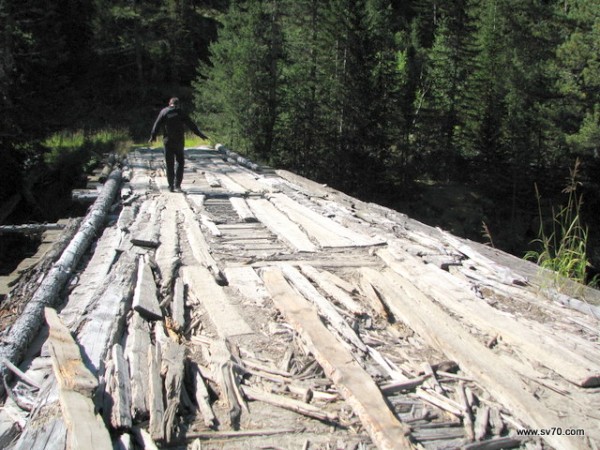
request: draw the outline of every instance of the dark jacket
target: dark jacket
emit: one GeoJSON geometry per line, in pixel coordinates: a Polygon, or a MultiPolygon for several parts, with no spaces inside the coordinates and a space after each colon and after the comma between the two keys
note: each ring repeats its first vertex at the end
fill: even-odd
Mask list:
{"type": "Polygon", "coordinates": [[[169,144],[175,146],[184,146],[185,125],[195,134],[203,139],[207,138],[184,112],[177,106],[170,106],[161,110],[155,122],[151,132],[151,141],[155,140],[159,132],[162,131],[164,144],[169,144]]]}

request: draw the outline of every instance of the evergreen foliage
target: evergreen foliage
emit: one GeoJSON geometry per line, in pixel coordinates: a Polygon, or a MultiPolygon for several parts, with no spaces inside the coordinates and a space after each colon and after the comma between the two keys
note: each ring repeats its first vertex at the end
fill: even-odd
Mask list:
{"type": "MultiPolygon", "coordinates": [[[[42,159],[40,142],[60,129],[92,131],[127,124],[134,137],[147,136],[151,121],[170,96],[179,95],[188,105],[193,97],[196,119],[211,136],[262,161],[291,170],[365,198],[396,202],[417,193],[417,182],[464,183],[483,192],[492,202],[483,219],[493,234],[500,228],[523,240],[535,217],[534,182],[543,188],[545,197],[561,191],[555,175],[571,166],[578,156],[588,206],[598,204],[600,168],[600,11],[597,0],[543,1],[499,0],[127,0],[64,1],[45,4],[28,0],[0,0],[0,103],[1,201],[19,191],[29,169],[42,159]]],[[[592,217],[583,207],[582,221],[592,217]]],[[[598,239],[591,227],[590,240],[598,239]]]]}

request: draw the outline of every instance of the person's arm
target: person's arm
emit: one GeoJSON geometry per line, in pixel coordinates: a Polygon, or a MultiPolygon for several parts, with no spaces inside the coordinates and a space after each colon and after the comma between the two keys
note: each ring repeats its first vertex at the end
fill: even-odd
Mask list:
{"type": "Polygon", "coordinates": [[[165,114],[164,115],[164,110],[161,110],[154,124],[151,132],[151,136],[149,140],[150,143],[154,141],[156,139],[157,135],[160,130],[165,114]]]}
{"type": "Polygon", "coordinates": [[[208,138],[189,117],[189,116],[185,115],[185,122],[192,132],[203,139],[208,139],[208,138]]]}

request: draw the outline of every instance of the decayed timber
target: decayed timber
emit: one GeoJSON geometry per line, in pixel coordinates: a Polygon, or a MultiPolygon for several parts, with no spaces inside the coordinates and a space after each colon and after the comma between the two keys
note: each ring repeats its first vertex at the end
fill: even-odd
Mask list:
{"type": "Polygon", "coordinates": [[[133,299],[133,309],[148,320],[161,320],[162,314],[157,295],[157,289],[151,267],[144,256],[140,256],[140,260],[138,266],[137,283],[133,299]]]}
{"type": "Polygon", "coordinates": [[[307,207],[300,204],[283,194],[274,194],[270,197],[270,201],[289,216],[292,220],[298,224],[324,248],[335,247],[371,246],[384,244],[382,240],[368,237],[355,232],[330,219],[319,214],[307,207]]]}
{"type": "Polygon", "coordinates": [[[177,225],[177,210],[173,202],[166,201],[164,211],[163,209],[160,225],[160,244],[156,251],[155,260],[160,273],[161,283],[161,291],[164,296],[168,296],[171,291],[176,271],[180,263],[178,254],[179,250],[179,239],[177,225]]]}
{"type": "MultiPolygon", "coordinates": [[[[451,358],[459,363],[462,369],[480,382],[512,411],[514,415],[532,428],[550,428],[561,422],[560,418],[548,409],[531,394],[527,386],[513,369],[472,336],[438,306],[417,289],[411,282],[388,269],[382,273],[373,271],[369,273],[371,280],[396,318],[403,321],[433,346],[442,350],[451,358]]],[[[581,440],[565,436],[548,436],[547,440],[557,448],[574,449],[583,448],[581,440]]]]}
{"type": "Polygon", "coordinates": [[[193,369],[195,385],[195,399],[203,419],[205,425],[210,428],[216,424],[216,418],[210,404],[210,396],[201,373],[198,367],[194,365],[193,369]]]}
{"type": "Polygon", "coordinates": [[[354,345],[359,351],[366,352],[367,348],[357,335],[355,331],[351,328],[330,302],[318,292],[300,272],[292,266],[283,264],[281,269],[286,278],[296,287],[303,296],[315,304],[321,315],[325,317],[334,329],[346,340],[354,345]]]}
{"type": "Polygon", "coordinates": [[[471,322],[495,335],[501,335],[504,340],[521,349],[525,357],[533,359],[550,368],[561,375],[566,379],[582,387],[592,387],[600,385],[600,361],[594,362],[585,355],[579,355],[577,347],[568,348],[562,343],[545,334],[536,332],[535,324],[524,319],[514,319],[507,316],[463,289],[458,289],[454,279],[446,272],[430,265],[421,264],[408,255],[403,255],[404,261],[395,260],[388,251],[382,251],[378,254],[386,261],[391,268],[407,278],[414,279],[416,284],[427,291],[439,302],[464,317],[471,319],[471,322]],[[438,282],[441,278],[445,281],[442,288],[438,282]]]}
{"type": "Polygon", "coordinates": [[[152,343],[148,349],[148,370],[150,379],[149,382],[149,399],[148,401],[150,410],[149,431],[150,435],[154,441],[163,441],[165,437],[164,419],[165,409],[163,398],[163,386],[161,374],[162,359],[161,355],[160,344],[154,345],[152,343]]]}
{"type": "Polygon", "coordinates": [[[160,235],[160,226],[159,219],[162,208],[162,204],[156,201],[151,201],[143,202],[143,205],[137,216],[137,218],[131,233],[131,242],[135,245],[154,248],[158,247],[160,243],[159,237],[160,235]]]}
{"type": "Polygon", "coordinates": [[[149,406],[147,398],[147,394],[149,391],[149,374],[147,360],[147,352],[150,345],[150,332],[148,322],[136,312],[134,312],[129,325],[125,351],[126,357],[129,363],[129,371],[131,379],[132,397],[131,411],[133,418],[137,419],[148,418],[149,406]]]}
{"type": "MultiPolygon", "coordinates": [[[[20,362],[21,358],[42,324],[45,307],[56,305],[60,299],[59,295],[79,261],[103,225],[109,209],[112,204],[121,181],[121,172],[117,169],[111,173],[100,195],[90,210],[76,234],[41,284],[19,318],[12,327],[9,334],[0,347],[0,359],[5,358],[16,364],[20,362]]],[[[9,376],[6,368],[3,365],[0,369],[0,377],[5,378],[9,376]]],[[[0,385],[0,393],[4,390],[0,385]]]]}
{"type": "Polygon", "coordinates": [[[63,325],[53,309],[46,308],[45,313],[48,324],[50,328],[49,345],[55,375],[59,385],[59,395],[61,407],[68,431],[67,438],[67,445],[69,449],[91,448],[105,450],[112,450],[112,444],[109,433],[100,417],[94,413],[94,404],[91,397],[94,390],[97,386],[97,378],[85,367],[78,347],[67,328],[63,325]]]}
{"type": "Polygon", "coordinates": [[[4,234],[19,233],[23,233],[27,234],[32,233],[41,233],[48,230],[61,230],[65,228],[65,225],[60,223],[46,223],[42,224],[32,224],[10,225],[0,225],[0,235],[4,234]]]}
{"type": "Polygon", "coordinates": [[[199,300],[207,311],[220,336],[224,338],[240,335],[251,334],[253,331],[237,310],[235,305],[231,304],[222,287],[217,284],[207,269],[202,266],[187,266],[182,268],[182,276],[185,283],[189,287],[189,291],[199,300]]]}
{"type": "Polygon", "coordinates": [[[165,408],[163,420],[164,436],[166,442],[172,442],[176,432],[175,428],[177,411],[180,405],[183,385],[184,367],[184,347],[173,340],[165,334],[160,323],[155,328],[155,333],[160,346],[161,362],[161,371],[164,375],[165,397],[165,408]]]}
{"type": "Polygon", "coordinates": [[[232,197],[228,200],[230,200],[231,204],[238,215],[243,222],[255,222],[258,220],[255,216],[251,211],[245,199],[238,197],[232,197]]]}
{"type": "Polygon", "coordinates": [[[132,425],[131,408],[131,392],[129,368],[124,356],[123,349],[120,344],[115,344],[112,349],[112,369],[109,377],[107,381],[107,389],[110,394],[112,399],[110,411],[110,418],[112,426],[116,429],[130,429],[132,425]]]}
{"type": "Polygon", "coordinates": [[[332,339],[330,333],[320,321],[316,310],[304,299],[294,292],[278,268],[263,268],[262,276],[266,286],[270,292],[276,305],[301,335],[325,372],[333,381],[342,395],[351,406],[376,445],[382,449],[414,448],[408,437],[409,429],[399,422],[390,410],[381,393],[371,378],[360,366],[346,348],[332,339]]]}
{"type": "Polygon", "coordinates": [[[297,224],[293,222],[270,202],[264,199],[249,198],[247,202],[257,219],[261,222],[283,241],[287,243],[300,252],[313,252],[317,251],[317,246],[313,244],[307,235],[301,230],[297,224]]]}

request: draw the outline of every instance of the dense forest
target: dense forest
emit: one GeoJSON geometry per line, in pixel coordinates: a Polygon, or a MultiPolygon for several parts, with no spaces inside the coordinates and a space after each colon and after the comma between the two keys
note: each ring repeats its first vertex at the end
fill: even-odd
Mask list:
{"type": "Polygon", "coordinates": [[[59,131],[80,129],[87,133],[109,127],[126,127],[132,138],[143,143],[156,114],[172,94],[180,96],[210,137],[267,164],[288,169],[367,200],[389,205],[422,219],[453,229],[461,220],[460,234],[484,240],[522,256],[540,234],[540,215],[550,222],[576,188],[577,215],[589,230],[591,260],[600,261],[599,222],[595,214],[600,198],[600,4],[598,0],[279,0],[218,1],[186,0],[66,0],[42,5],[32,0],[0,0],[0,106],[2,117],[0,132],[0,204],[48,177],[31,175],[43,172],[44,139],[59,131]],[[446,209],[459,209],[472,202],[476,214],[456,214],[449,223],[437,222],[446,209]],[[577,178],[567,181],[578,160],[577,178]]]}

